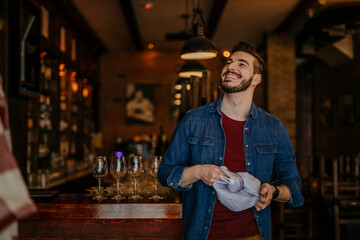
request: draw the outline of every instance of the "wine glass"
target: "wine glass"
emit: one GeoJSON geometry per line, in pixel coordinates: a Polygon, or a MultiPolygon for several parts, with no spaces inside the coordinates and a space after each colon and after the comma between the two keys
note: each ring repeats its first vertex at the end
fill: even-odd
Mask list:
{"type": "Polygon", "coordinates": [[[112,199],[116,200],[118,203],[121,199],[125,199],[125,197],[121,196],[120,193],[120,179],[124,177],[126,175],[127,171],[127,167],[126,160],[125,156],[122,156],[116,155],[111,157],[110,171],[112,175],[116,180],[117,191],[117,195],[111,198],[112,199]]]}
{"type": "Polygon", "coordinates": [[[130,156],[129,158],[128,171],[130,176],[134,178],[134,195],[130,196],[129,199],[134,199],[134,200],[138,199],[142,199],[142,197],[138,195],[137,194],[137,179],[135,179],[141,175],[143,171],[143,167],[142,156],[130,156]]]}
{"type": "Polygon", "coordinates": [[[106,197],[101,195],[101,180],[108,175],[108,167],[107,160],[105,156],[97,156],[94,161],[92,165],[92,175],[98,179],[98,195],[93,198],[100,202],[102,201],[100,200],[106,199],[106,197]]]}
{"type": "Polygon", "coordinates": [[[149,199],[158,200],[164,198],[157,194],[157,178],[160,162],[161,164],[162,156],[152,156],[149,162],[149,166],[148,171],[151,176],[155,179],[155,192],[153,196],[149,197],[149,199]]]}

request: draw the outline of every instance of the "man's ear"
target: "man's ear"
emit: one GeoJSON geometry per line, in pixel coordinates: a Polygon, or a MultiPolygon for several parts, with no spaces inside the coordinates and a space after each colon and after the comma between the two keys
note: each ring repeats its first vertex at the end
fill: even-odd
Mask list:
{"type": "Polygon", "coordinates": [[[255,74],[253,78],[252,84],[256,86],[257,85],[261,83],[262,79],[262,75],[260,74],[255,74]]]}

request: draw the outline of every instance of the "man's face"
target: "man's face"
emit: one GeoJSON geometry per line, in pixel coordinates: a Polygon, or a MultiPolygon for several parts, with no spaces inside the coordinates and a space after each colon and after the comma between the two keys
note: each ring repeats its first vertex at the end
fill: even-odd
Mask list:
{"type": "Polygon", "coordinates": [[[253,71],[253,63],[255,59],[252,55],[241,51],[237,51],[230,56],[227,61],[222,71],[221,76],[221,88],[227,93],[232,93],[241,92],[247,90],[251,84],[254,76],[253,71]]]}

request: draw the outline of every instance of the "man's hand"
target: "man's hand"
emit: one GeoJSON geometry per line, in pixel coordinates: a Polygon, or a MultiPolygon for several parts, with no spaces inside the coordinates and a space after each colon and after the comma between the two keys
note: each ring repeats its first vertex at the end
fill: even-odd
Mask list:
{"type": "Polygon", "coordinates": [[[219,178],[220,175],[223,175],[223,173],[219,167],[215,165],[208,164],[204,164],[202,165],[196,165],[189,167],[187,167],[184,171],[181,186],[184,187],[193,183],[199,180],[202,180],[206,185],[211,186],[212,186],[214,181],[219,178]]]}
{"type": "Polygon", "coordinates": [[[275,190],[275,188],[271,185],[268,183],[263,183],[260,190],[260,196],[258,201],[256,202],[255,207],[257,211],[263,210],[271,203],[273,194],[275,190]]]}
{"type": "MultiPolygon", "coordinates": [[[[275,191],[275,187],[269,184],[269,183],[265,183],[261,185],[259,201],[254,205],[257,211],[263,210],[271,203],[273,194],[275,191]]],[[[275,201],[285,203],[289,201],[291,196],[291,194],[287,186],[283,185],[278,185],[277,187],[279,190],[279,194],[275,201]]]]}
{"type": "Polygon", "coordinates": [[[221,169],[218,166],[214,165],[207,164],[203,165],[199,165],[199,177],[206,185],[211,186],[212,186],[215,179],[219,179],[220,175],[223,175],[223,173],[221,169]]]}

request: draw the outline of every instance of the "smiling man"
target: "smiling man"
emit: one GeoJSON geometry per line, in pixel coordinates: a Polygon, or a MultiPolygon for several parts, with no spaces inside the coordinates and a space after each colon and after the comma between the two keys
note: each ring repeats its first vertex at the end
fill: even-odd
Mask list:
{"type": "Polygon", "coordinates": [[[280,120],[254,105],[253,96],[256,86],[261,83],[264,70],[264,61],[250,44],[240,41],[234,48],[221,73],[221,87],[225,93],[216,101],[189,111],[179,123],[174,133],[169,147],[163,157],[158,176],[161,184],[183,192],[183,210],[184,232],[185,239],[216,239],[220,240],[235,239],[257,240],[262,239],[272,239],[271,228],[271,216],[270,205],[271,201],[285,202],[289,207],[298,207],[303,205],[304,199],[300,191],[301,187],[301,179],[295,163],[294,150],[286,129],[280,120]],[[220,202],[213,187],[213,182],[225,175],[219,167],[223,165],[233,172],[246,172],[260,180],[261,186],[258,199],[254,207],[237,212],[231,211],[220,202]],[[275,177],[273,182],[269,182],[273,172],[275,177]]]}

